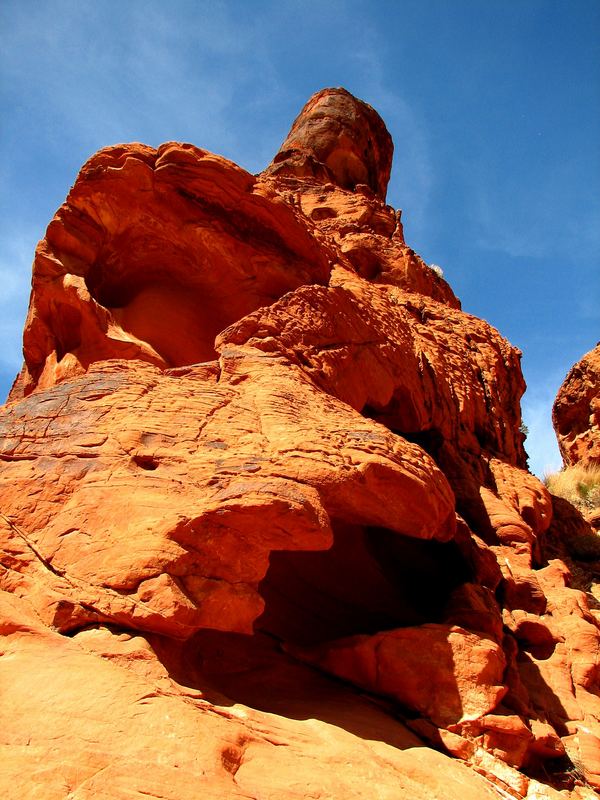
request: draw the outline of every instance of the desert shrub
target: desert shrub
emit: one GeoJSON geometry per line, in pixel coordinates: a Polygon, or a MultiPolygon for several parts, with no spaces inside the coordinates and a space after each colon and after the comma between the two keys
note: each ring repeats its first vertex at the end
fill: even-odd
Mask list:
{"type": "Polygon", "coordinates": [[[564,529],[562,538],[570,556],[581,561],[589,562],[594,561],[600,561],[600,532],[593,531],[593,526],[598,524],[592,520],[598,517],[600,510],[600,465],[588,466],[576,465],[571,467],[566,467],[562,471],[545,477],[544,481],[551,494],[567,502],[582,515],[590,524],[586,524],[582,518],[581,523],[583,527],[571,526],[564,529]]]}
{"type": "Polygon", "coordinates": [[[544,481],[551,494],[564,498],[585,514],[596,509],[600,509],[600,465],[575,465],[564,469],[557,473],[546,476],[544,481]]]}

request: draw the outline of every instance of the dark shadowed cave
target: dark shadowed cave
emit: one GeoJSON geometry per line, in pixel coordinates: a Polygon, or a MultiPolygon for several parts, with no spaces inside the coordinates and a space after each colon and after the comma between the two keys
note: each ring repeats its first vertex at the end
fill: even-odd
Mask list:
{"type": "Polygon", "coordinates": [[[265,610],[255,624],[255,630],[272,634],[285,641],[306,645],[357,634],[370,634],[389,629],[441,621],[448,598],[453,589],[470,579],[469,570],[454,542],[445,543],[410,538],[382,528],[367,528],[338,523],[334,526],[334,544],[328,551],[276,551],[271,554],[269,568],[258,589],[265,602],[265,610]]]}

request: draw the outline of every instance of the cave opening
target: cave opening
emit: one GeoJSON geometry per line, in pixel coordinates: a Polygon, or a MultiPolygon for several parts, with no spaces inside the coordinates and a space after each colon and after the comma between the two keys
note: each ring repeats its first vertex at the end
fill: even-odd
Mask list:
{"type": "Polygon", "coordinates": [[[114,321],[125,334],[147,344],[172,368],[214,360],[217,356],[214,345],[216,335],[233,321],[234,315],[208,282],[203,279],[198,267],[181,254],[171,252],[165,247],[154,262],[140,262],[132,257],[130,261],[117,258],[114,254],[107,253],[92,266],[85,278],[87,287],[93,298],[110,312],[114,321]]]}
{"type": "Polygon", "coordinates": [[[470,570],[455,543],[416,539],[383,528],[365,527],[334,522],[334,544],[328,551],[275,551],[271,553],[269,568],[258,588],[266,607],[255,623],[255,630],[298,645],[310,645],[358,634],[373,634],[384,630],[443,621],[446,604],[452,591],[472,578],[470,570]]]}

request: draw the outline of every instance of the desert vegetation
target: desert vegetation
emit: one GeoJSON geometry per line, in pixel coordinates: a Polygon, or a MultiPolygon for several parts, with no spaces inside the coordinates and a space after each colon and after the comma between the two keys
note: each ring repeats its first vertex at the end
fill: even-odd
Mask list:
{"type": "Polygon", "coordinates": [[[600,561],[600,465],[577,465],[564,467],[561,471],[546,476],[544,480],[546,486],[553,495],[564,499],[577,509],[590,524],[587,532],[580,532],[567,538],[566,545],[571,556],[582,561],[600,561]]]}
{"type": "Polygon", "coordinates": [[[600,511],[600,465],[573,465],[553,474],[547,475],[544,482],[552,494],[563,498],[576,507],[587,518],[593,511],[600,511]]]}

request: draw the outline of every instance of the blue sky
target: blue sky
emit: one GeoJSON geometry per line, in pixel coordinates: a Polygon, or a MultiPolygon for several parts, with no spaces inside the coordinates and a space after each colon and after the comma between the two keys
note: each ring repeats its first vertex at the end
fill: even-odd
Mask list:
{"type": "Polygon", "coordinates": [[[523,402],[531,469],[538,474],[561,466],[549,418],[555,392],[571,365],[600,340],[600,2],[593,0],[231,0],[227,2],[127,0],[3,0],[0,11],[0,395],[4,397],[21,362],[21,331],[27,306],[33,249],[57,207],[61,204],[82,163],[101,146],[126,141],[189,141],[229,157],[252,172],[260,171],[276,152],[297,112],[312,93],[325,86],[343,86],[373,105],[383,117],[395,141],[396,153],[387,202],[402,209],[407,242],[429,262],[439,264],[467,311],[487,319],[524,352],[523,367],[529,388],[523,402]]]}

